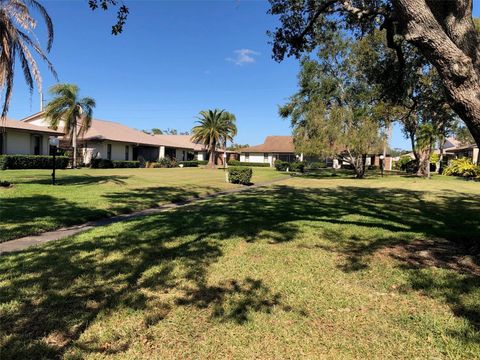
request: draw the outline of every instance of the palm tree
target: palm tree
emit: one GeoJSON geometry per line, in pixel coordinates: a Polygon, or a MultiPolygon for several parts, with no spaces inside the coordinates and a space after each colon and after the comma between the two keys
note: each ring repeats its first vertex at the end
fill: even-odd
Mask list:
{"type": "Polygon", "coordinates": [[[192,140],[198,142],[203,143],[206,147],[209,154],[209,161],[208,165],[211,169],[215,167],[215,154],[217,146],[229,140],[233,140],[233,137],[237,134],[237,129],[235,123],[235,116],[223,110],[214,109],[216,110],[209,110],[201,111],[199,118],[198,125],[192,129],[192,140]]]}
{"type": "Polygon", "coordinates": [[[45,110],[45,114],[46,118],[49,122],[51,127],[56,130],[61,125],[65,134],[72,141],[73,153],[73,167],[76,168],[77,164],[77,136],[86,132],[91,125],[93,110],[96,104],[94,98],[85,97],[80,100],[78,96],[79,90],[78,86],[71,84],[56,84],[50,88],[50,92],[54,97],[48,104],[45,110]]]}
{"type": "Polygon", "coordinates": [[[37,23],[31,14],[30,9],[37,11],[46,23],[47,31],[47,52],[50,51],[53,40],[53,25],[51,19],[44,7],[35,0],[1,0],[0,7],[0,87],[4,93],[4,100],[1,114],[2,124],[7,114],[12,94],[15,62],[19,60],[22,67],[24,78],[32,94],[35,83],[42,94],[42,82],[40,73],[37,63],[32,54],[32,49],[42,60],[46,62],[50,70],[57,79],[57,75],[52,65],[47,58],[38,41],[34,34],[34,31],[37,23]]]}
{"type": "Polygon", "coordinates": [[[227,164],[227,141],[229,140],[233,141],[233,137],[237,135],[237,129],[235,124],[236,120],[236,116],[230,112],[224,111],[223,114],[224,121],[227,123],[227,127],[233,130],[231,132],[229,138],[225,137],[224,136],[223,142],[224,150],[223,165],[226,170],[227,164]]]}

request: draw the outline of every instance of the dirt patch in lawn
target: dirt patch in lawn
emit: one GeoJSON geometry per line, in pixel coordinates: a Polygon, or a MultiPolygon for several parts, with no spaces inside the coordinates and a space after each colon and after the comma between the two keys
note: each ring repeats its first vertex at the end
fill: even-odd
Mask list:
{"type": "Polygon", "coordinates": [[[401,244],[379,250],[377,253],[378,257],[387,255],[406,263],[413,267],[421,268],[426,267],[435,267],[449,269],[472,275],[480,276],[480,256],[478,248],[466,248],[442,239],[435,240],[419,240],[406,244],[401,244]]]}

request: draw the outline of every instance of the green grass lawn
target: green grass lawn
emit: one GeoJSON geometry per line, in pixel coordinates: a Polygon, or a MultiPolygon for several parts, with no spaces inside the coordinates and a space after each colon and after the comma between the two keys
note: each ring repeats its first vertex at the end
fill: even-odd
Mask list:
{"type": "Polygon", "coordinates": [[[480,359],[480,261],[478,257],[480,226],[480,187],[478,183],[440,177],[430,181],[396,177],[360,180],[342,179],[316,179],[299,177],[269,187],[219,198],[160,214],[100,228],[77,236],[18,253],[0,256],[0,354],[2,359],[64,358],[69,359],[280,359],[284,358],[381,359],[480,359]]]}
{"type": "MultiPolygon", "coordinates": [[[[62,226],[79,224],[87,221],[157,206],[170,201],[179,201],[239,186],[226,183],[224,171],[199,168],[174,169],[86,169],[57,171],[57,186],[51,186],[51,170],[10,170],[0,172],[0,180],[8,180],[15,185],[11,188],[0,188],[0,242],[57,228],[62,226]]],[[[255,168],[252,181],[256,183],[266,182],[287,176],[268,168],[255,168]]]]}

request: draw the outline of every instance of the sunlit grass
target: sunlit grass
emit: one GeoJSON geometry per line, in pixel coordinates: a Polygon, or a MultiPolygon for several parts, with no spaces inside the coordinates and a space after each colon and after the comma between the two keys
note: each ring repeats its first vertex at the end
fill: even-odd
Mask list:
{"type": "Polygon", "coordinates": [[[480,358],[480,286],[478,250],[478,235],[480,231],[480,187],[477,183],[439,178],[433,181],[398,178],[361,180],[296,178],[284,183],[246,193],[231,195],[153,216],[108,226],[38,248],[0,257],[0,352],[2,358],[137,359],[226,359],[332,358],[337,359],[371,358],[375,359],[450,358],[469,359],[480,358]]]}
{"type": "MultiPolygon", "coordinates": [[[[7,180],[15,185],[11,188],[0,188],[0,242],[14,238],[37,233],[68,225],[79,224],[87,221],[156,206],[171,201],[179,201],[238,187],[238,185],[226,183],[224,171],[198,168],[174,169],[91,169],[65,170],[57,171],[57,186],[51,186],[51,170],[10,170],[0,172],[0,179],[7,180]]],[[[289,176],[268,168],[255,168],[253,180],[256,184],[289,176]]]]}

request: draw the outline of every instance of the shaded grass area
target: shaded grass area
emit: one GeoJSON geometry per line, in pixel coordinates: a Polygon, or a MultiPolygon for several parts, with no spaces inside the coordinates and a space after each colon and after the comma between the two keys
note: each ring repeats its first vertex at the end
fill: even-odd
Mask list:
{"type": "MultiPolygon", "coordinates": [[[[13,183],[14,187],[6,189],[0,188],[0,242],[19,237],[34,234],[64,226],[79,224],[88,221],[157,206],[163,203],[183,201],[203,195],[210,194],[223,190],[234,188],[239,186],[226,183],[223,171],[193,168],[187,169],[92,169],[70,170],[58,171],[58,186],[51,186],[50,170],[11,170],[0,172],[0,177],[13,183]]],[[[259,183],[289,176],[270,169],[255,169],[253,181],[259,183]]]]}
{"type": "Polygon", "coordinates": [[[413,182],[407,179],[358,181],[293,179],[289,184],[216,199],[173,211],[99,229],[42,247],[0,257],[0,353],[3,358],[115,358],[119,359],[160,358],[255,358],[270,359],[303,357],[312,358],[478,358],[480,353],[480,286],[478,248],[480,228],[480,189],[473,183],[461,183],[454,189],[449,182],[413,182]]]}

